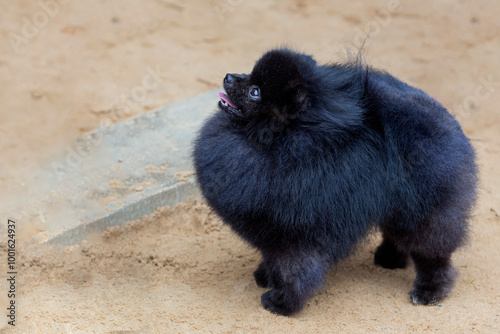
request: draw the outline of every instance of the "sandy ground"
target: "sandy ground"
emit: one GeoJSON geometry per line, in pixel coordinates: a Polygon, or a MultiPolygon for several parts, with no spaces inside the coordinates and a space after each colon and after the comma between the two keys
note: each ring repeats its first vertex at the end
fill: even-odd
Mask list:
{"type": "MultiPolygon", "coordinates": [[[[147,220],[130,223],[125,231],[114,230],[61,252],[25,242],[18,260],[20,266],[17,290],[18,317],[15,329],[5,324],[6,318],[0,318],[0,327],[11,333],[258,333],[262,332],[359,333],[498,333],[500,329],[500,242],[500,175],[499,166],[500,83],[499,2],[494,0],[470,1],[393,0],[369,1],[255,1],[227,0],[176,2],[162,1],[19,1],[4,3],[0,15],[0,182],[0,224],[21,213],[9,211],[33,191],[38,171],[49,167],[55,157],[63,155],[76,136],[96,128],[219,87],[225,72],[248,72],[261,53],[274,46],[286,44],[315,55],[320,62],[342,60],[346,49],[359,47],[370,29],[372,35],[365,47],[368,61],[431,93],[457,116],[477,149],[482,177],[481,194],[472,226],[471,244],[455,254],[454,260],[461,274],[452,295],[437,307],[417,307],[410,304],[408,295],[414,275],[413,269],[389,271],[372,266],[372,258],[377,236],[365,243],[353,257],[340,265],[327,279],[325,286],[299,315],[289,318],[273,316],[260,307],[261,289],[254,284],[252,275],[260,256],[234,236],[200,203],[190,203],[174,210],[162,209],[147,220]],[[152,72],[156,73],[156,81],[144,81],[152,72]]],[[[7,306],[4,254],[0,266],[0,308],[7,306]]],[[[36,222],[26,221],[22,225],[36,228],[36,222]]]]}

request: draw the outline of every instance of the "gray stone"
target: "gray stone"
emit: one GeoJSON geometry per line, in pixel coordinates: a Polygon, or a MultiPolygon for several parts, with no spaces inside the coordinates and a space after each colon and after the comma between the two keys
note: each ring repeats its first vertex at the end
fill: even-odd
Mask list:
{"type": "Polygon", "coordinates": [[[149,215],[162,206],[174,206],[191,196],[199,197],[200,193],[195,182],[191,158],[193,140],[204,119],[216,108],[218,89],[190,99],[153,111],[138,116],[122,122],[97,129],[78,138],[74,150],[78,154],[63,162],[55,174],[57,186],[48,198],[52,205],[64,207],[68,214],[62,215],[75,220],[50,221],[50,232],[61,230],[44,241],[53,245],[66,246],[76,244],[87,238],[89,234],[102,232],[112,225],[124,226],[127,222],[149,215]]]}

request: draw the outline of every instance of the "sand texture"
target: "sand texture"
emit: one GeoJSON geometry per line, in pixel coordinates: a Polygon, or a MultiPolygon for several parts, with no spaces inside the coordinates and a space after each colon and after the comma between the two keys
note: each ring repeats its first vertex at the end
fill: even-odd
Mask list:
{"type": "MultiPolygon", "coordinates": [[[[68,1],[46,9],[54,0],[33,1],[22,0],[3,3],[0,15],[0,188],[0,223],[5,225],[8,217],[21,217],[18,248],[17,327],[11,328],[2,314],[0,326],[5,333],[500,333],[500,44],[499,0],[476,0],[276,1],[118,1],[68,1]],[[260,295],[266,291],[256,286],[252,274],[260,260],[259,254],[244,243],[219,221],[202,201],[191,201],[174,208],[161,208],[150,217],[128,223],[124,229],[112,228],[77,245],[61,250],[52,249],[31,240],[54,222],[41,216],[24,216],[11,208],[30,207],[26,199],[40,184],[39,171],[50,171],[51,164],[66,157],[68,145],[82,133],[219,87],[226,72],[245,73],[266,49],[285,44],[315,55],[319,63],[345,59],[346,49],[356,50],[371,30],[371,37],[365,46],[367,61],[428,92],[456,115],[476,149],[481,172],[480,196],[471,227],[470,243],[455,254],[453,260],[461,275],[450,297],[437,306],[425,307],[411,305],[408,295],[415,275],[412,268],[392,271],[373,266],[373,252],[381,237],[376,234],[360,246],[356,253],[328,275],[324,286],[298,315],[289,318],[272,315],[260,306],[260,295]],[[143,82],[154,71],[158,80],[143,82]]],[[[0,227],[0,310],[7,308],[6,230],[0,227]]]]}

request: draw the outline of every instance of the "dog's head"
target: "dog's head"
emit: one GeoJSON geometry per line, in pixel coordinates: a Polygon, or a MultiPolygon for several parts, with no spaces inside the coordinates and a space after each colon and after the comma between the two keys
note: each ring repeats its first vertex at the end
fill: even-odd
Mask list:
{"type": "Polygon", "coordinates": [[[317,62],[310,56],[297,53],[287,49],[278,49],[267,52],[258,60],[250,74],[227,74],[222,84],[227,94],[219,93],[220,101],[218,106],[232,118],[242,120],[248,120],[259,117],[266,117],[282,119],[292,118],[307,108],[310,83],[317,62]]]}

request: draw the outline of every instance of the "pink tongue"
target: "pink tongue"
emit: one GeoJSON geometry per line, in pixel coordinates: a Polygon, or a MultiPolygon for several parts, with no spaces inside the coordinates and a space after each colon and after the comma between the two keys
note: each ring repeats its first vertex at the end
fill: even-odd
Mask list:
{"type": "Polygon", "coordinates": [[[236,108],[236,106],[230,101],[228,96],[224,93],[220,93],[218,94],[220,98],[220,99],[224,101],[230,106],[234,108],[236,108]]]}

